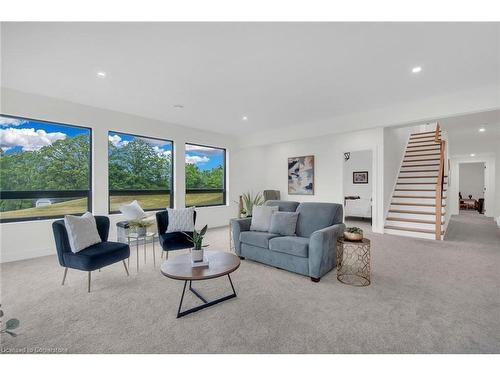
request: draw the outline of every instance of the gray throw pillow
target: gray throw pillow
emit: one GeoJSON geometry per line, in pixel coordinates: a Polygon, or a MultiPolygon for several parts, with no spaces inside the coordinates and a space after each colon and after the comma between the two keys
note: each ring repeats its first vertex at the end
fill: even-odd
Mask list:
{"type": "Polygon", "coordinates": [[[269,232],[286,236],[291,236],[295,235],[296,227],[299,213],[293,212],[274,212],[271,218],[271,222],[269,232]]]}
{"type": "Polygon", "coordinates": [[[271,219],[273,213],[279,211],[277,206],[272,207],[270,206],[254,206],[252,212],[252,216],[250,230],[253,231],[259,231],[268,232],[270,227],[271,219]]]}

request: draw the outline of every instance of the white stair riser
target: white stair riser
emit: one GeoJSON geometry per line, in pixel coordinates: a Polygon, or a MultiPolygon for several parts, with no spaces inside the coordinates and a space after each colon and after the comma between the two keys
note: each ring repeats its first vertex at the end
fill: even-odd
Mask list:
{"type": "Polygon", "coordinates": [[[414,232],[401,231],[392,229],[385,229],[383,233],[409,237],[421,238],[426,239],[435,240],[435,235],[433,234],[424,233],[414,232]]]}
{"type": "Polygon", "coordinates": [[[409,152],[407,151],[405,154],[406,157],[412,157],[423,156],[427,156],[430,154],[434,154],[439,153],[439,150],[421,150],[414,152],[413,151],[409,152]]]}
{"type": "MultiPolygon", "coordinates": [[[[416,192],[420,190],[421,189],[435,189],[436,185],[435,183],[429,184],[419,184],[417,183],[413,184],[409,184],[409,185],[405,183],[406,184],[400,184],[396,185],[397,190],[398,189],[402,188],[403,189],[411,189],[415,191],[416,192]]],[[[444,189],[446,189],[446,183],[444,186],[444,189]]]]}
{"type": "Polygon", "coordinates": [[[400,172],[405,171],[404,173],[409,172],[416,172],[424,170],[429,170],[434,171],[434,174],[437,175],[439,171],[439,166],[437,165],[433,166],[429,166],[423,165],[422,166],[416,165],[410,165],[412,166],[402,167],[400,170],[400,172]]]}
{"type": "Polygon", "coordinates": [[[433,185],[429,185],[429,188],[434,188],[437,181],[437,177],[428,177],[408,178],[403,178],[399,177],[397,181],[397,184],[404,183],[410,183],[414,184],[425,183],[433,183],[433,185]]]}
{"type": "MultiPolygon", "coordinates": [[[[388,211],[388,217],[402,218],[409,219],[430,220],[435,220],[435,215],[433,214],[428,215],[426,214],[416,214],[402,213],[392,212],[388,211]]],[[[428,211],[431,212],[433,211],[428,211]]]]}
{"type": "MultiPolygon", "coordinates": [[[[424,203],[428,204],[429,203],[434,204],[435,200],[433,196],[432,198],[434,199],[416,198],[409,197],[407,198],[397,198],[393,197],[392,200],[393,202],[414,203],[424,203]]],[[[445,199],[443,199],[441,204],[445,204],[445,199]]]]}
{"type": "Polygon", "coordinates": [[[435,192],[433,191],[396,191],[395,190],[394,195],[401,196],[422,196],[426,197],[435,198],[435,192]]]}
{"type": "Polygon", "coordinates": [[[435,230],[435,224],[418,223],[398,221],[386,220],[386,225],[402,227],[406,228],[421,229],[431,230],[435,230]]]}
{"type": "MultiPolygon", "coordinates": [[[[439,164],[439,160],[423,160],[419,161],[411,160],[404,160],[402,166],[404,167],[408,167],[421,165],[432,164],[439,164]]],[[[426,159],[428,158],[423,158],[426,159]]]]}
{"type": "MultiPolygon", "coordinates": [[[[424,212],[433,212],[435,211],[435,207],[424,206],[404,205],[400,205],[393,203],[391,203],[390,209],[399,210],[421,211],[424,212]]],[[[443,206],[442,210],[443,214],[445,212],[445,208],[443,206]]]]}
{"type": "Polygon", "coordinates": [[[411,140],[409,144],[408,142],[407,149],[410,148],[429,147],[435,147],[439,148],[440,147],[439,144],[438,144],[433,141],[424,140],[420,141],[415,140],[411,140]],[[426,142],[421,142],[424,141],[426,142]],[[417,143],[412,143],[415,142],[417,143]],[[418,147],[413,147],[416,146],[418,147]]]}
{"type": "Polygon", "coordinates": [[[400,171],[399,177],[409,177],[424,176],[433,177],[437,178],[438,174],[438,171],[436,170],[432,170],[431,172],[417,171],[406,171],[406,169],[403,169],[404,172],[400,171]]]}

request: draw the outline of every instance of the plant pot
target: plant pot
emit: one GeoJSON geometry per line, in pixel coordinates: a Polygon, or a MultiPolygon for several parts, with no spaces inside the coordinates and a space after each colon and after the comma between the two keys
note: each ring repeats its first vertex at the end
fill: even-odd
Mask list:
{"type": "Polygon", "coordinates": [[[203,261],[204,254],[204,250],[203,249],[199,250],[192,249],[191,253],[192,261],[195,262],[199,262],[203,261]]]}
{"type": "Polygon", "coordinates": [[[344,232],[344,239],[348,240],[349,241],[361,241],[363,238],[363,234],[357,233],[344,232]]]}
{"type": "Polygon", "coordinates": [[[145,236],[147,232],[147,228],[145,227],[137,227],[136,230],[136,234],[139,236],[145,236]]]}

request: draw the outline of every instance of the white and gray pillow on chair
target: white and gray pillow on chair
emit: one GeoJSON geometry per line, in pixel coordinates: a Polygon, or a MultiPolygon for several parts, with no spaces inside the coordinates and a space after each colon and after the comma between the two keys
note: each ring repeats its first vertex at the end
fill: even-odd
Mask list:
{"type": "Polygon", "coordinates": [[[98,232],[96,222],[94,217],[91,212],[87,212],[81,216],[66,215],[64,218],[65,227],[67,232],[71,250],[74,254],[92,245],[102,242],[98,232]]]}
{"type": "Polygon", "coordinates": [[[270,227],[271,222],[271,218],[274,212],[277,212],[279,208],[276,206],[254,206],[252,210],[252,216],[250,230],[253,231],[257,231],[268,232],[270,227]]]}
{"type": "Polygon", "coordinates": [[[135,200],[131,202],[132,203],[122,205],[119,209],[122,214],[124,215],[127,220],[136,220],[145,217],[145,212],[136,200],[135,200]]]}
{"type": "Polygon", "coordinates": [[[195,207],[188,207],[190,208],[172,209],[167,207],[168,215],[168,225],[166,233],[179,232],[192,232],[195,226],[194,219],[194,215],[195,207]]]}

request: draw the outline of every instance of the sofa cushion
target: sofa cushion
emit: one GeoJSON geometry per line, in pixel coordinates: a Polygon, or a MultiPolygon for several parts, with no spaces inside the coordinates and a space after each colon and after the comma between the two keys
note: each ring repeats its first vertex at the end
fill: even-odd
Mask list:
{"type": "Polygon", "coordinates": [[[269,200],[264,203],[265,206],[277,206],[279,210],[279,211],[288,212],[295,212],[299,204],[299,202],[292,201],[274,200],[269,200]]]}
{"type": "Polygon", "coordinates": [[[317,230],[342,222],[343,212],[342,205],[333,203],[306,202],[300,204],[297,208],[297,212],[300,214],[297,222],[296,235],[302,237],[310,237],[311,234],[317,230]]]}
{"type": "Polygon", "coordinates": [[[270,227],[271,219],[273,213],[278,211],[278,207],[257,206],[253,206],[250,230],[253,231],[257,231],[268,232],[270,227]]]}
{"type": "Polygon", "coordinates": [[[283,236],[274,238],[269,241],[269,246],[270,250],[274,251],[288,254],[300,257],[308,257],[309,238],[293,236],[283,236]]]}
{"type": "Polygon", "coordinates": [[[268,232],[279,234],[285,236],[291,236],[295,235],[297,221],[298,217],[298,213],[294,212],[274,212],[271,219],[271,224],[268,232]]]}
{"type": "Polygon", "coordinates": [[[65,266],[86,271],[90,271],[95,270],[128,258],[130,254],[130,250],[128,245],[120,242],[101,242],[91,246],[75,254],[70,252],[66,252],[63,254],[65,266]]]}
{"type": "Polygon", "coordinates": [[[265,232],[245,231],[240,233],[240,242],[259,247],[269,249],[269,240],[273,238],[279,236],[276,234],[265,232]]]}

